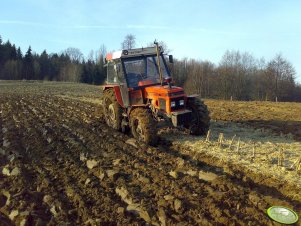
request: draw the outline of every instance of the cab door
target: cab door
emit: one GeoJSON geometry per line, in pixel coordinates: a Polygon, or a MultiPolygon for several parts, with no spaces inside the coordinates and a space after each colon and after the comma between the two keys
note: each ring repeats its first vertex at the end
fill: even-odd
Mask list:
{"type": "Polygon", "coordinates": [[[120,88],[120,91],[124,107],[128,107],[130,105],[129,100],[129,93],[127,83],[125,79],[125,78],[121,65],[121,63],[116,63],[114,66],[114,67],[120,88]]]}

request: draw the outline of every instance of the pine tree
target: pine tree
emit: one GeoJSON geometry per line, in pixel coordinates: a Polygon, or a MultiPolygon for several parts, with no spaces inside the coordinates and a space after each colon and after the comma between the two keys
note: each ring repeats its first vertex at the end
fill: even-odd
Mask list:
{"type": "Polygon", "coordinates": [[[15,44],[13,44],[13,46],[11,48],[10,55],[10,59],[13,60],[17,60],[17,50],[15,44]]]}
{"type": "MultiPolygon", "coordinates": [[[[2,38],[0,34],[0,65],[4,64],[3,63],[3,51],[2,38]]],[[[1,69],[0,72],[1,74],[1,69]]]]}
{"type": "Polygon", "coordinates": [[[59,77],[60,67],[60,59],[57,53],[53,54],[52,54],[50,58],[50,75],[49,80],[52,81],[58,81],[59,77]]]}
{"type": "Polygon", "coordinates": [[[23,56],[22,52],[20,48],[21,47],[18,47],[17,52],[17,60],[22,60],[23,56]]]}
{"type": "Polygon", "coordinates": [[[38,61],[40,65],[40,72],[39,79],[41,80],[45,79],[45,78],[49,80],[51,77],[50,72],[51,74],[51,64],[49,56],[46,51],[45,49],[39,57],[38,56],[38,61]]]}
{"type": "Polygon", "coordinates": [[[88,66],[86,62],[84,62],[83,69],[81,75],[80,82],[84,83],[88,83],[89,81],[89,71],[88,66]]]}
{"type": "Polygon", "coordinates": [[[33,65],[33,59],[31,47],[30,45],[25,55],[23,65],[24,63],[24,67],[23,78],[27,80],[33,79],[34,68],[33,65]]]}

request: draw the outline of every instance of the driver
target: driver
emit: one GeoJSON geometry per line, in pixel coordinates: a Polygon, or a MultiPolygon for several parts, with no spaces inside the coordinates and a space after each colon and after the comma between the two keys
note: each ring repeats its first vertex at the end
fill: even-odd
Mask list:
{"type": "Polygon", "coordinates": [[[143,79],[143,75],[138,73],[132,72],[131,72],[127,74],[127,78],[129,87],[137,87],[140,80],[141,82],[143,79]]]}

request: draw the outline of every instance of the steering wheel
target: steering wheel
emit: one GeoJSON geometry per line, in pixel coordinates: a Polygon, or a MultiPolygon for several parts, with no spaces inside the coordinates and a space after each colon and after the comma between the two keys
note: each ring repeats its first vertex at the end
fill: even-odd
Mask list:
{"type": "Polygon", "coordinates": [[[140,80],[144,80],[144,77],[142,73],[138,73],[136,74],[139,79],[140,80]]]}

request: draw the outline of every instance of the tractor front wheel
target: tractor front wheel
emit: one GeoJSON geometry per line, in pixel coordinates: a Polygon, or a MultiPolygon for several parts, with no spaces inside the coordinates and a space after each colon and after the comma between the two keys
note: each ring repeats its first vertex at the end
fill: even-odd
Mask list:
{"type": "Polygon", "coordinates": [[[104,117],[107,124],[109,126],[119,131],[121,130],[122,113],[122,109],[121,107],[116,99],[115,94],[113,89],[107,89],[109,90],[105,90],[103,95],[103,107],[104,117]]]}
{"type": "Polygon", "coordinates": [[[153,118],[151,113],[148,109],[142,108],[136,108],[134,109],[133,109],[130,115],[130,126],[133,136],[138,140],[150,145],[156,145],[158,139],[157,135],[156,122],[153,118]]]}
{"type": "Polygon", "coordinates": [[[192,111],[192,118],[191,122],[187,125],[185,127],[189,130],[190,134],[195,135],[204,135],[208,132],[210,124],[210,119],[209,112],[206,105],[205,106],[204,102],[196,98],[190,98],[192,99],[188,99],[187,106],[188,109],[192,111]]]}

